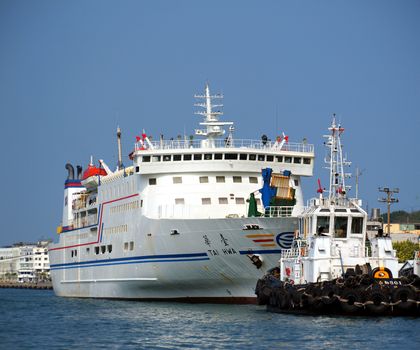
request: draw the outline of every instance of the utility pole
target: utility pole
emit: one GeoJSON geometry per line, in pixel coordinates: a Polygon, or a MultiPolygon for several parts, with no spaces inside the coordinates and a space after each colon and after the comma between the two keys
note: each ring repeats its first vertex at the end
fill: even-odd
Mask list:
{"type": "Polygon", "coordinates": [[[390,205],[393,203],[397,203],[400,201],[397,199],[392,197],[393,195],[394,194],[399,193],[399,188],[391,189],[387,187],[382,187],[384,188],[378,187],[379,192],[383,192],[386,193],[387,197],[385,198],[379,198],[378,201],[381,202],[386,202],[387,204],[387,233],[389,236],[390,232],[390,205]]]}

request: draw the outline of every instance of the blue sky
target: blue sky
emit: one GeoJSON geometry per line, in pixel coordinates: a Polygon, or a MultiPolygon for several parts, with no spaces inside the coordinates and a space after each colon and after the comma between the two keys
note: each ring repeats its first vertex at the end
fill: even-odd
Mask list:
{"type": "Polygon", "coordinates": [[[224,93],[225,119],[236,123],[236,137],[259,139],[263,133],[273,138],[283,130],[293,142],[305,138],[316,146],[315,176],[304,180],[306,200],[316,194],[318,176],[327,186],[327,171],[322,169],[324,152],[322,136],[335,112],[346,130],[343,141],[354,172],[356,165],[362,170],[359,192],[366,206],[386,208],[378,202],[378,186],[400,187],[399,202],[392,209],[420,210],[420,1],[195,1],[40,1],[0,0],[0,66],[1,166],[0,177],[3,188],[0,204],[0,246],[20,241],[35,241],[42,237],[55,238],[55,228],[60,223],[66,162],[87,166],[91,154],[113,166],[116,162],[115,129],[118,124],[122,129],[124,154],[130,153],[136,135],[144,128],[148,134],[157,136],[162,133],[169,138],[185,132],[190,135],[200,119],[193,114],[194,93],[201,92],[207,80],[214,91],[224,93]]]}

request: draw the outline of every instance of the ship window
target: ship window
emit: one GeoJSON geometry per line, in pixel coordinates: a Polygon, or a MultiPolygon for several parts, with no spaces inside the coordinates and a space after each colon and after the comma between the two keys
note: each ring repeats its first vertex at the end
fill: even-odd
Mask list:
{"type": "Polygon", "coordinates": [[[156,185],[157,181],[156,178],[149,178],[149,185],[156,185]]]}
{"type": "Polygon", "coordinates": [[[143,200],[140,200],[140,207],[143,207],[143,200]]]}
{"type": "Polygon", "coordinates": [[[129,242],[129,247],[130,251],[134,250],[134,242],[132,241],[129,242]]]}
{"type": "Polygon", "coordinates": [[[217,160],[221,160],[223,158],[223,154],[221,153],[217,153],[214,155],[214,159],[217,160]]]}
{"type": "Polygon", "coordinates": [[[311,164],[311,159],[309,158],[303,158],[303,164],[311,164]]]}
{"type": "Polygon", "coordinates": [[[208,176],[200,176],[199,178],[199,182],[202,183],[208,183],[209,181],[208,176]]]}
{"type": "Polygon", "coordinates": [[[318,216],[317,219],[317,233],[320,234],[325,233],[329,233],[330,219],[330,217],[328,216],[318,216]]]}
{"type": "Polygon", "coordinates": [[[173,184],[181,184],[182,182],[182,177],[173,177],[173,184]]]}
{"type": "Polygon", "coordinates": [[[225,160],[237,160],[238,158],[238,154],[234,153],[226,153],[225,156],[225,160]]]}
{"type": "Polygon", "coordinates": [[[210,205],[211,203],[211,198],[202,198],[202,205],[210,205]]]}
{"type": "Polygon", "coordinates": [[[124,251],[128,251],[128,246],[129,248],[128,242],[124,242],[124,251]]]}
{"type": "Polygon", "coordinates": [[[219,183],[224,183],[225,181],[225,176],[216,176],[216,182],[219,183]]]}
{"type": "Polygon", "coordinates": [[[348,218],[346,217],[337,217],[336,215],[335,220],[334,229],[336,238],[345,238],[347,233],[347,224],[348,218]]]}
{"type": "Polygon", "coordinates": [[[89,254],[90,253],[90,249],[88,246],[86,249],[86,254],[89,254]]]}
{"type": "Polygon", "coordinates": [[[256,177],[249,177],[249,182],[252,183],[258,183],[258,178],[256,177]]]}
{"type": "Polygon", "coordinates": [[[279,162],[283,162],[283,156],[276,156],[276,161],[279,162]]]}
{"type": "Polygon", "coordinates": [[[137,174],[139,172],[140,168],[139,166],[136,166],[135,170],[137,174]]]}
{"type": "Polygon", "coordinates": [[[163,161],[171,161],[171,155],[164,155],[163,157],[163,161]]]}
{"type": "Polygon", "coordinates": [[[295,187],[298,187],[299,185],[299,181],[296,179],[294,179],[294,183],[295,187]]]}
{"type": "Polygon", "coordinates": [[[202,154],[194,154],[194,160],[202,160],[202,154]]]}
{"type": "Polygon", "coordinates": [[[363,218],[361,217],[352,217],[351,229],[351,233],[356,234],[362,234],[363,232],[363,218]]]}
{"type": "Polygon", "coordinates": [[[321,209],[320,212],[330,212],[330,210],[328,209],[321,209]]]}
{"type": "Polygon", "coordinates": [[[161,160],[161,156],[159,155],[155,155],[153,156],[152,157],[152,162],[160,162],[161,160]]]}
{"type": "Polygon", "coordinates": [[[294,160],[293,160],[295,164],[300,164],[301,162],[301,157],[294,157],[294,160]]]}
{"type": "Polygon", "coordinates": [[[219,199],[218,197],[219,203],[220,204],[228,204],[228,199],[225,197],[220,197],[219,199]]]}
{"type": "Polygon", "coordinates": [[[347,212],[347,210],[345,209],[336,209],[333,211],[338,212],[347,212]]]}
{"type": "Polygon", "coordinates": [[[99,253],[99,246],[95,246],[95,254],[98,255],[99,253]]]}
{"type": "Polygon", "coordinates": [[[112,251],[112,245],[109,245],[107,246],[108,252],[109,253],[113,252],[112,251]]]}
{"type": "Polygon", "coordinates": [[[149,156],[143,156],[142,159],[143,162],[150,162],[150,158],[152,157],[149,156]]]}
{"type": "Polygon", "coordinates": [[[249,154],[249,160],[255,161],[256,159],[256,155],[254,154],[249,154]]]}
{"type": "Polygon", "coordinates": [[[239,154],[239,159],[242,160],[247,160],[247,154],[239,154]]]}
{"type": "Polygon", "coordinates": [[[258,206],[261,205],[261,199],[260,198],[256,198],[256,202],[258,206]]]}
{"type": "Polygon", "coordinates": [[[204,154],[204,160],[212,160],[212,154],[204,154]]]}
{"type": "Polygon", "coordinates": [[[360,212],[356,209],[350,209],[350,211],[355,213],[359,213],[360,212]]]}
{"type": "Polygon", "coordinates": [[[104,245],[105,246],[101,246],[101,253],[104,254],[105,254],[106,250],[106,246],[104,245]]]}
{"type": "Polygon", "coordinates": [[[239,197],[235,198],[236,205],[237,204],[245,204],[245,202],[244,198],[237,198],[239,197]]]}
{"type": "Polygon", "coordinates": [[[173,161],[181,161],[181,155],[179,154],[175,155],[173,155],[173,161]]]}
{"type": "Polygon", "coordinates": [[[74,251],[72,249],[71,251],[71,257],[75,256],[74,255],[74,251]]]}
{"type": "Polygon", "coordinates": [[[183,154],[183,159],[184,161],[188,161],[192,160],[192,155],[190,154],[185,154],[184,156],[183,154]]]}
{"type": "Polygon", "coordinates": [[[264,161],[265,159],[265,155],[258,155],[258,161],[264,161]]]}
{"type": "Polygon", "coordinates": [[[241,183],[242,181],[242,177],[240,176],[233,176],[233,182],[236,183],[241,183]]]}
{"type": "Polygon", "coordinates": [[[185,202],[184,198],[175,198],[175,204],[178,205],[184,205],[185,203],[185,202]]]}
{"type": "Polygon", "coordinates": [[[266,160],[270,162],[273,162],[274,160],[274,156],[270,155],[267,155],[266,160]]]}
{"type": "Polygon", "coordinates": [[[284,158],[284,162],[287,163],[291,163],[292,161],[292,157],[287,156],[284,158]]]}

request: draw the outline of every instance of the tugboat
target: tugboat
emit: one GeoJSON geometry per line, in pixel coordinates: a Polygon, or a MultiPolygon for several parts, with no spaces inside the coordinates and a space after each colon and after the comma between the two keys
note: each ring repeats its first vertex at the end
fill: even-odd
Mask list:
{"type": "Polygon", "coordinates": [[[343,156],[341,139],[344,129],[336,121],[334,116],[325,143],[329,150],[325,161],[330,172],[330,182],[328,196],[324,195],[324,191],[318,179],[318,191],[319,197],[311,200],[309,205],[299,217],[299,229],[295,232],[292,247],[281,251],[280,266],[270,269],[266,275],[257,282],[256,291],[258,304],[267,306],[269,312],[317,314],[369,315],[420,315],[420,279],[416,274],[398,279],[398,260],[390,237],[381,231],[370,241],[366,241],[366,230],[367,214],[362,208],[361,199],[348,198],[347,193],[349,188],[344,181],[351,175],[344,172],[344,167],[351,165],[343,156]]]}

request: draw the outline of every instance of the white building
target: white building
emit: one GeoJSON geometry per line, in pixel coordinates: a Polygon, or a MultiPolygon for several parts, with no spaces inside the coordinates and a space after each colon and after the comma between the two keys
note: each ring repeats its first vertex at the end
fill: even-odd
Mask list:
{"type": "Polygon", "coordinates": [[[47,248],[48,242],[42,241],[36,244],[26,243],[18,243],[11,247],[6,247],[0,248],[0,280],[12,280],[22,282],[35,282],[41,280],[48,280],[50,268],[49,265],[48,249],[47,248]]]}

